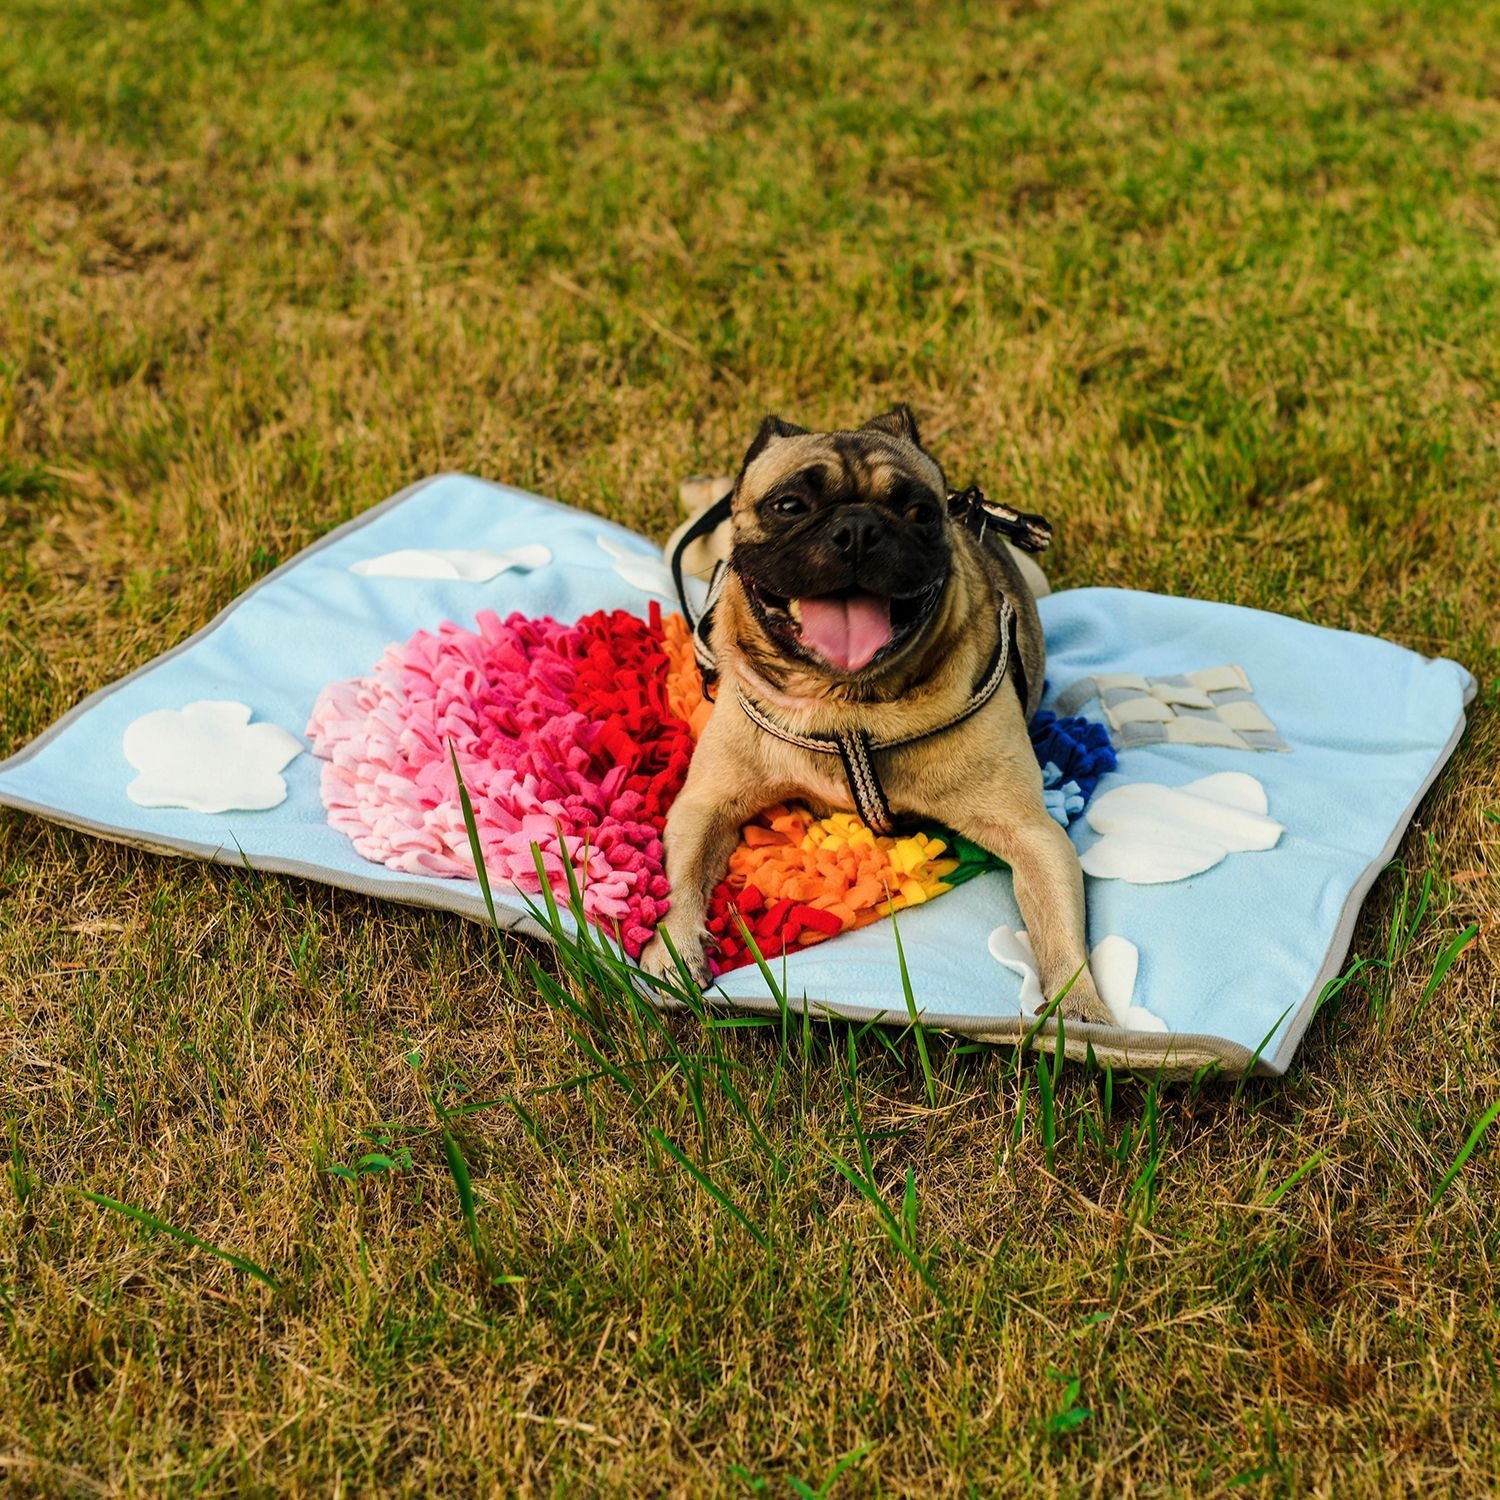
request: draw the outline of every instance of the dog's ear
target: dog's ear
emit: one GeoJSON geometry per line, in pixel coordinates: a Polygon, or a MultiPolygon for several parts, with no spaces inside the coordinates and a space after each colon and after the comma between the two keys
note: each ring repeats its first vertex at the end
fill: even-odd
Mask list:
{"type": "Polygon", "coordinates": [[[899,403],[890,410],[871,419],[863,424],[861,431],[876,431],[910,443],[917,448],[922,449],[922,440],[915,417],[910,407],[904,403],[899,403]]]}
{"type": "Polygon", "coordinates": [[[741,473],[760,455],[773,439],[784,438],[806,434],[808,430],[786,422],[777,415],[767,415],[763,420],[744,457],[741,467],[741,473]]]}

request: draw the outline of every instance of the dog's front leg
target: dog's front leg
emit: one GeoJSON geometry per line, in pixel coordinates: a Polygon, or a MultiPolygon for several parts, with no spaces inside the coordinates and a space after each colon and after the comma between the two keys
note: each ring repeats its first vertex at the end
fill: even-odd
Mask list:
{"type": "Polygon", "coordinates": [[[1077,854],[1064,829],[1044,812],[1019,821],[979,819],[960,831],[1006,862],[1011,869],[1015,894],[1036,961],[1043,991],[1050,1001],[1067,989],[1058,1011],[1065,1017],[1113,1025],[1113,1016],[1097,992],[1088,964],[1083,877],[1077,854]]]}
{"type": "Polygon", "coordinates": [[[696,983],[706,985],[711,977],[704,949],[707,907],[712,891],[724,874],[739,839],[742,824],[765,804],[751,805],[709,782],[709,777],[696,771],[708,762],[695,757],[682,790],[668,814],[664,836],[667,876],[670,887],[670,907],[654,938],[641,954],[641,967],[656,976],[670,978],[679,973],[662,935],[665,931],[696,983]]]}

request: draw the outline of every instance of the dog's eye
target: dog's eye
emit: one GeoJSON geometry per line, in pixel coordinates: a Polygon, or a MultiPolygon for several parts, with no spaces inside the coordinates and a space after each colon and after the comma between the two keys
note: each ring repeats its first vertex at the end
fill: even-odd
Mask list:
{"type": "Polygon", "coordinates": [[[914,524],[930,524],[937,520],[939,513],[937,508],[933,503],[926,501],[917,501],[907,506],[904,512],[906,519],[914,524]]]}
{"type": "Polygon", "coordinates": [[[773,500],[770,505],[770,509],[777,515],[790,517],[806,514],[809,508],[806,502],[799,497],[789,495],[773,500]]]}

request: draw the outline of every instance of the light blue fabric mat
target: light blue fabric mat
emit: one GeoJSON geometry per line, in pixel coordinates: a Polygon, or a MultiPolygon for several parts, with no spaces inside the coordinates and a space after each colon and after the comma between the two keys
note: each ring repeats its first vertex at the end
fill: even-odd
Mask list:
{"type": "MultiPolygon", "coordinates": [[[[1264,787],[1270,817],[1285,828],[1274,848],[1232,853],[1204,872],[1163,885],[1088,879],[1090,946],[1109,934],[1129,938],[1140,954],[1134,1000],[1167,1023],[1167,1034],[1069,1025],[1065,1044],[1132,1067],[1183,1072],[1216,1060],[1228,1071],[1284,1072],[1324,985],[1341,968],[1360,903],[1459,737],[1475,683],[1461,666],[1369,638],[1227,605],[1108,589],[1076,589],[1041,601],[1049,648],[1049,704],[1079,679],[1103,674],[1163,677],[1236,664],[1289,749],[1285,753],[1164,743],[1123,748],[1118,772],[1102,780],[1091,809],[1120,785],[1148,782],[1177,788],[1218,772],[1246,772],[1264,787]]],[[[344,526],[271,574],[181,647],[90,698],[0,768],[0,802],[130,844],[311,878],[387,899],[482,915],[475,883],[400,874],[365,860],[326,823],[319,795],[320,760],[305,752],[286,766],[287,798],[268,811],[213,813],[137,806],[125,793],[135,774],[121,750],[125,728],[144,713],[206,699],[239,701],[300,739],[323,685],[367,673],[388,644],[450,619],[468,626],[479,608],[572,620],[603,607],[647,613],[650,583],[667,590],[656,547],[607,521],[461,474],[422,482],[344,526]],[[544,544],[553,562],[481,581],[360,576],[350,564],[404,548],[506,549],[544,544]]],[[[1007,874],[986,874],[898,918],[917,1002],[929,1024],[984,1038],[1015,1038],[1021,977],[990,955],[988,937],[997,926],[1021,926],[1007,874]]],[[[891,923],[881,922],[776,962],[791,1000],[852,1018],[906,1021],[891,923]]],[[[775,1003],[755,969],[725,975],[719,990],[731,1003],[758,1010],[775,1003]]],[[[1082,818],[1070,830],[1082,852],[1101,838],[1082,818]]],[[[534,931],[521,903],[513,903],[505,918],[534,931]]]]}

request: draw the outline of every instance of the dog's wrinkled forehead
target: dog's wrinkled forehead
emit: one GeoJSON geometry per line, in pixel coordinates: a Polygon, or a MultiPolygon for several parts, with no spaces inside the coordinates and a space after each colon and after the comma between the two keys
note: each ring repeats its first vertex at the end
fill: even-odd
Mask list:
{"type": "Polygon", "coordinates": [[[813,498],[824,497],[832,501],[875,500],[918,484],[941,500],[947,489],[940,465],[921,447],[916,424],[902,407],[893,413],[857,430],[813,433],[792,427],[776,418],[767,419],[748,452],[735,491],[736,509],[753,506],[777,490],[791,486],[807,488],[813,498]]]}

